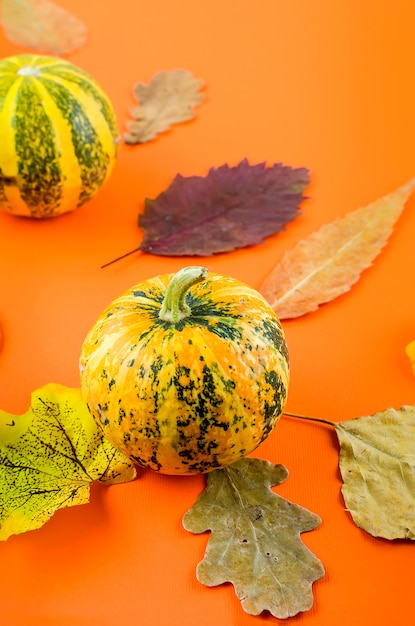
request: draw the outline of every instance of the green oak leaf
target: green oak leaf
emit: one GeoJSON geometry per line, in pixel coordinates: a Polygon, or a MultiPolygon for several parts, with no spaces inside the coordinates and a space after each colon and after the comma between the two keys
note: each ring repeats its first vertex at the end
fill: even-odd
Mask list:
{"type": "Polygon", "coordinates": [[[368,416],[351,419],[334,425],[340,445],[340,469],[343,481],[342,492],[346,506],[357,526],[374,536],[389,539],[415,539],[415,406],[404,406],[399,409],[389,408],[384,411],[368,416]]]}
{"type": "Polygon", "coordinates": [[[88,502],[91,482],[98,481],[107,484],[112,484],[134,480],[136,473],[134,465],[105,439],[95,423],[82,399],[80,390],[55,384],[48,384],[32,394],[31,406],[25,414],[16,417],[0,410],[0,540],[5,540],[12,535],[40,528],[58,509],[88,502]]]}
{"type": "Polygon", "coordinates": [[[196,574],[199,581],[209,587],[228,582],[232,583],[245,611],[256,616],[266,609],[276,618],[286,618],[310,609],[313,603],[312,584],[324,575],[323,565],[302,542],[300,533],[312,530],[321,523],[318,516],[272,492],[270,487],[284,481],[288,474],[286,467],[255,458],[245,458],[230,466],[207,475],[207,486],[194,505],[183,517],[183,526],[192,533],[211,532],[204,559],[197,566],[196,574]]]}

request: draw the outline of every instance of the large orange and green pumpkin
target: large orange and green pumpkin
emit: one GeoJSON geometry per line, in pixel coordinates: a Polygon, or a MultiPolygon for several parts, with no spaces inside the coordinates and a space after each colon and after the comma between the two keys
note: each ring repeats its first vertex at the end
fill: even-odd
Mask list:
{"type": "Polygon", "coordinates": [[[0,60],[0,210],[17,215],[39,218],[50,218],[75,209],[90,200],[98,191],[111,173],[117,153],[118,133],[114,110],[108,97],[92,77],[66,60],[48,56],[25,54],[0,60]]]}
{"type": "Polygon", "coordinates": [[[82,393],[92,415],[112,444],[141,466],[167,474],[194,474],[207,472],[227,466],[253,451],[271,432],[284,408],[289,380],[288,354],[282,327],[272,308],[257,291],[232,278],[209,272],[204,268],[191,265],[174,274],[161,275],[138,284],[116,299],[103,311],[83,343],[80,359],[82,393]]]}

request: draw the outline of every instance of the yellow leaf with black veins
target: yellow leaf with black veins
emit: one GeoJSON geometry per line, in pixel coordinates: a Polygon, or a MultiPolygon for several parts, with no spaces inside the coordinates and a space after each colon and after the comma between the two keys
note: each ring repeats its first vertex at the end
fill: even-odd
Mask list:
{"type": "Polygon", "coordinates": [[[136,473],[134,465],[105,439],[94,421],[81,397],[80,390],[55,384],[48,384],[32,394],[31,408],[24,414],[18,417],[0,410],[0,540],[6,540],[9,536],[40,528],[58,509],[89,502],[90,484],[97,481],[107,484],[112,484],[134,480],[136,473]]]}

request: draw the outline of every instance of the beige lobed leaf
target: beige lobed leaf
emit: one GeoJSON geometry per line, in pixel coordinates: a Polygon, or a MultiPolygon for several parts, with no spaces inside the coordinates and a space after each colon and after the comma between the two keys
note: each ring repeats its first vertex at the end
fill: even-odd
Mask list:
{"type": "Polygon", "coordinates": [[[349,420],[334,425],[340,444],[340,469],[343,480],[342,492],[347,508],[356,524],[373,536],[389,539],[415,539],[415,406],[405,406],[398,410],[391,408],[373,415],[349,420]]]}
{"type": "Polygon", "coordinates": [[[1,21],[7,37],[14,43],[42,53],[56,55],[63,55],[71,53],[80,48],[86,43],[88,35],[87,28],[83,22],[63,8],[57,5],[50,0],[1,0],[1,21]]]}
{"type": "Polygon", "coordinates": [[[139,104],[131,109],[131,114],[134,119],[127,121],[127,131],[124,136],[125,141],[130,144],[147,142],[155,138],[159,133],[167,131],[171,125],[183,122],[191,119],[195,116],[194,107],[202,102],[204,96],[199,92],[203,84],[202,80],[194,78],[191,73],[185,70],[179,69],[170,72],[162,71],[155,75],[148,86],[139,82],[134,88],[134,92],[139,104]]]}
{"type": "Polygon", "coordinates": [[[315,310],[322,304],[330,301],[349,290],[352,285],[359,279],[361,272],[369,266],[387,242],[408,198],[415,187],[415,178],[411,181],[367,206],[356,210],[324,226],[308,237],[298,242],[293,249],[285,253],[281,260],[264,281],[259,290],[272,306],[280,319],[294,318],[315,310]]]}
{"type": "Polygon", "coordinates": [[[258,615],[265,609],[278,618],[286,618],[310,609],[313,603],[312,584],[324,575],[324,569],[321,563],[301,541],[300,533],[315,529],[321,523],[318,516],[272,492],[270,487],[284,481],[288,474],[286,468],[260,459],[245,458],[231,466],[208,474],[206,489],[183,518],[184,527],[195,534],[211,530],[204,560],[197,566],[197,578],[203,585],[214,586],[231,581],[244,610],[249,614],[258,615]]]}

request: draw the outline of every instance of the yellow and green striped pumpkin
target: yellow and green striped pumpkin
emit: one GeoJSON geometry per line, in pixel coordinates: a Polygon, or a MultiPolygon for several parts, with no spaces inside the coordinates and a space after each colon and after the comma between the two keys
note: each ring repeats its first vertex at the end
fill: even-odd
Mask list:
{"type": "Polygon", "coordinates": [[[66,60],[48,56],[25,54],[0,60],[0,210],[13,214],[38,218],[50,218],[75,209],[92,198],[110,175],[117,152],[118,134],[115,115],[109,98],[93,78],[66,60]]]}
{"type": "Polygon", "coordinates": [[[282,327],[272,308],[257,291],[232,278],[209,272],[204,268],[191,265],[174,274],[161,275],[138,284],[116,299],[103,311],[83,343],[80,359],[82,393],[92,415],[112,444],[141,466],[166,474],[199,474],[227,466],[253,451],[272,431],[285,406],[289,377],[288,353],[282,327]]]}

